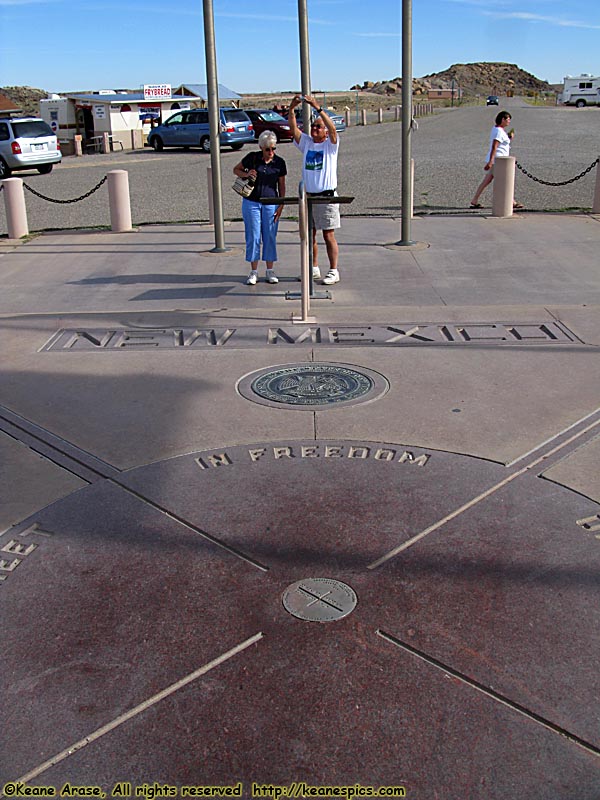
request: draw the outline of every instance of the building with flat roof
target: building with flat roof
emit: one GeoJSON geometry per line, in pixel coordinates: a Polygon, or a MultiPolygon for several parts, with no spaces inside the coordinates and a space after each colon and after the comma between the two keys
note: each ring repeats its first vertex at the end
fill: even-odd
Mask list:
{"type": "MultiPolygon", "coordinates": [[[[85,93],[78,92],[55,94],[40,102],[40,115],[52,128],[58,136],[63,154],[68,155],[74,152],[74,137],[80,135],[84,152],[98,151],[106,133],[112,149],[133,149],[142,147],[152,126],[166,120],[177,110],[198,107],[205,107],[208,97],[206,85],[200,84],[181,85],[173,91],[168,84],[145,86],[142,92],[103,90],[85,93]]],[[[223,85],[219,85],[219,101],[231,106],[242,98],[223,85]]]]}

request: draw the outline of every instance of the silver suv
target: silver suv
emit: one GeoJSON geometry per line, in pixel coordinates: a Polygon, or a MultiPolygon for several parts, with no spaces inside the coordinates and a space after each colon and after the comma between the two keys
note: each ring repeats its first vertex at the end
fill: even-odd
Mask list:
{"type": "Polygon", "coordinates": [[[37,169],[42,175],[51,172],[54,164],[61,162],[62,156],[58,143],[57,137],[47,123],[41,119],[29,117],[19,118],[0,118],[0,179],[8,178],[13,171],[31,169],[37,169]]]}

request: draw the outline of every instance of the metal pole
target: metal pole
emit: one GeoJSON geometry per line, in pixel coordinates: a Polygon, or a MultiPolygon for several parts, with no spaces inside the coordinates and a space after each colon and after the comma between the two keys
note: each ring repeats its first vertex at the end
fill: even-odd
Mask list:
{"type": "MultiPolygon", "coordinates": [[[[300,46],[301,88],[302,96],[311,95],[310,61],[309,46],[307,0],[298,0],[298,14],[300,46]]],[[[302,111],[303,129],[306,134],[310,134],[310,107],[305,103],[302,104],[302,111]]]]}
{"type": "Polygon", "coordinates": [[[299,185],[299,226],[301,243],[301,318],[299,321],[308,321],[309,317],[311,288],[310,283],[310,271],[309,254],[312,243],[310,240],[308,218],[309,215],[306,191],[302,180],[299,185]]]}
{"type": "Polygon", "coordinates": [[[401,202],[402,209],[401,238],[399,245],[410,245],[415,243],[411,240],[411,217],[412,195],[411,164],[412,99],[412,0],[402,0],[402,179],[401,202]]]}
{"type": "Polygon", "coordinates": [[[203,0],[203,10],[206,66],[208,97],[210,149],[212,176],[213,209],[215,240],[215,246],[211,252],[227,252],[224,241],[224,225],[221,178],[220,149],[220,120],[214,23],[213,6],[212,0],[203,0]]]}

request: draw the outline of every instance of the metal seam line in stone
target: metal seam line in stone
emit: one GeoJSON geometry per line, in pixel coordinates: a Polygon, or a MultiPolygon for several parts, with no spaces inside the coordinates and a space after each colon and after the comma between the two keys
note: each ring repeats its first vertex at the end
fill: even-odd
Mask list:
{"type": "MultiPolygon", "coordinates": [[[[259,632],[229,650],[183,678],[167,687],[147,700],[98,729],[24,775],[10,783],[24,783],[30,781],[76,752],[80,750],[167,697],[246,649],[263,638],[263,633],[259,632]]],[[[0,792],[0,797],[5,797],[4,792],[0,792]]]]}
{"type": "Polygon", "coordinates": [[[379,637],[440,670],[457,679],[466,685],[478,691],[493,700],[522,715],[532,721],[543,726],[552,732],[565,737],[588,752],[596,756],[600,756],[600,750],[590,743],[560,726],[528,709],[524,706],[511,700],[493,689],[479,682],[420,650],[402,641],[396,637],[378,628],[376,633],[379,637]]]}
{"type": "Polygon", "coordinates": [[[600,408],[598,408],[581,418],[577,420],[562,430],[556,433],[517,458],[506,464],[507,469],[511,467],[515,464],[531,455],[540,449],[554,441],[588,420],[600,413],[600,408]]]}
{"type": "Polygon", "coordinates": [[[560,450],[600,424],[600,420],[598,420],[549,451],[545,453],[529,464],[513,473],[487,490],[436,522],[367,566],[368,569],[375,569],[382,565],[433,532],[498,491],[560,450]]]}

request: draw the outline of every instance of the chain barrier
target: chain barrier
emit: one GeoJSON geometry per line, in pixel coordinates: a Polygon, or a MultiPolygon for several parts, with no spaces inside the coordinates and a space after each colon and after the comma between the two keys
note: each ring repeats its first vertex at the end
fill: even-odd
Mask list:
{"type": "Polygon", "coordinates": [[[543,180],[536,177],[531,174],[517,161],[515,166],[524,173],[523,174],[530,178],[534,181],[541,184],[554,187],[563,186],[573,183],[584,177],[586,175],[595,167],[600,163],[600,156],[591,165],[578,175],[571,179],[559,182],[552,182],[543,180]]]}
{"type": "Polygon", "coordinates": [[[85,199],[90,196],[100,188],[107,180],[108,176],[106,174],[96,186],[86,193],[77,198],[64,200],[52,198],[45,196],[35,190],[24,182],[23,181],[24,188],[34,195],[42,199],[53,203],[62,204],[69,204],[78,202],[85,199]]]}

